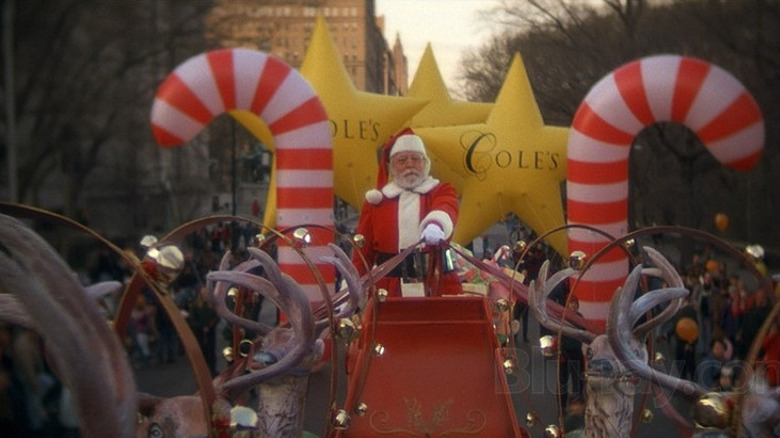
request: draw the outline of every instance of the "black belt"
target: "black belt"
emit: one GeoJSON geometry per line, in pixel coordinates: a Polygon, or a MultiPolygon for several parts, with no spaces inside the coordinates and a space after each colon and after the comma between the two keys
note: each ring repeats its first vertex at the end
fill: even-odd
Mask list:
{"type": "MultiPolygon", "coordinates": [[[[385,276],[387,277],[396,278],[413,278],[420,279],[418,272],[423,273],[425,269],[418,269],[418,266],[423,267],[421,265],[423,260],[419,251],[414,251],[409,258],[407,257],[385,276]]],[[[376,264],[378,265],[383,263],[398,254],[380,252],[376,254],[376,264]]]]}

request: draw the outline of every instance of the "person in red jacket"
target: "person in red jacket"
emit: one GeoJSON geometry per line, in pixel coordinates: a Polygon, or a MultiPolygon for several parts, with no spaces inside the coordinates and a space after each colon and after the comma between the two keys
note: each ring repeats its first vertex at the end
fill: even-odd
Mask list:
{"type": "Polygon", "coordinates": [[[442,250],[451,237],[458,215],[458,198],[454,186],[430,176],[430,162],[423,140],[410,129],[405,129],[392,138],[383,146],[379,168],[377,188],[367,191],[356,232],[364,236],[366,242],[353,256],[353,262],[362,276],[367,270],[388,260],[406,248],[422,244],[422,253],[426,258],[426,263],[419,263],[421,257],[409,257],[391,273],[377,283],[377,287],[386,289],[389,296],[402,296],[402,282],[425,278],[427,270],[439,268],[439,275],[429,276],[435,278],[426,282],[426,294],[435,296],[461,293],[462,289],[456,272],[447,270],[442,260],[442,250]]]}

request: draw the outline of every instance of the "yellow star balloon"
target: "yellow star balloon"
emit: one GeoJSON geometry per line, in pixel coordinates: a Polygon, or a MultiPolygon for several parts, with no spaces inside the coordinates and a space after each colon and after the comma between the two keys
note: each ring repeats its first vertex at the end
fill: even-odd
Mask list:
{"type": "MultiPolygon", "coordinates": [[[[422,128],[415,131],[425,140],[433,156],[432,162],[438,159],[464,179],[459,217],[453,239],[465,245],[496,222],[505,218],[507,213],[514,213],[539,235],[565,224],[560,184],[566,178],[566,148],[569,131],[567,127],[545,126],[521,58],[518,53],[514,58],[492,110],[485,123],[447,127],[422,128]]],[[[566,233],[553,233],[546,241],[562,254],[566,254],[566,233]]]]}
{"type": "Polygon", "coordinates": [[[310,43],[299,71],[310,83],[320,98],[328,114],[333,137],[334,193],[359,211],[363,203],[365,191],[375,187],[378,168],[378,148],[395,133],[401,129],[426,104],[425,100],[368,93],[357,90],[343,64],[340,56],[329,32],[324,18],[319,16],[310,43]]]}
{"type": "MultiPolygon", "coordinates": [[[[437,63],[430,42],[426,48],[416,71],[415,76],[407,94],[410,97],[428,100],[430,102],[412,118],[410,125],[414,130],[425,127],[436,127],[462,125],[466,125],[485,122],[493,106],[492,103],[457,101],[452,99],[446,87],[437,63]]],[[[442,180],[452,183],[460,193],[463,187],[463,178],[456,172],[435,158],[432,152],[432,174],[442,180]]]]}
{"type": "Polygon", "coordinates": [[[446,87],[434,56],[430,42],[426,47],[407,94],[409,97],[427,100],[430,102],[412,118],[410,125],[413,129],[424,127],[431,127],[461,125],[485,122],[493,106],[492,103],[457,101],[452,99],[446,87]]]}

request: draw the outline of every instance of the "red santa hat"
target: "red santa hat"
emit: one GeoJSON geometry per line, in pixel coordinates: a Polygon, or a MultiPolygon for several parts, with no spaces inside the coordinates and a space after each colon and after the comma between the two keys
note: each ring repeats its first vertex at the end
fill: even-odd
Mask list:
{"type": "Polygon", "coordinates": [[[421,138],[415,134],[411,128],[405,128],[393,136],[382,146],[378,172],[376,188],[368,191],[365,196],[365,199],[372,204],[377,204],[382,198],[382,194],[380,190],[388,183],[389,177],[388,165],[391,157],[400,152],[408,152],[406,151],[421,153],[426,159],[426,171],[428,171],[430,166],[424,144],[421,138]]]}

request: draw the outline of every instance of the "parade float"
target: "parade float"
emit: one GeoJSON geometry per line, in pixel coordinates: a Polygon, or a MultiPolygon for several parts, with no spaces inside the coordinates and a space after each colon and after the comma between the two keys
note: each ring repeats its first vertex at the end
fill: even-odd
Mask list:
{"type": "MultiPolygon", "coordinates": [[[[158,88],[150,120],[156,141],[165,148],[189,142],[217,116],[228,113],[274,149],[274,177],[264,220],[222,215],[197,219],[146,243],[146,253],[137,256],[117,247],[87,227],[50,212],[16,204],[0,204],[1,318],[40,332],[59,377],[74,394],[84,437],[301,436],[309,375],[329,364],[331,384],[324,437],[439,436],[522,437],[543,426],[533,404],[514,406],[511,384],[526,374],[516,355],[511,318],[514,305],[528,305],[539,323],[561,336],[572,336],[588,345],[586,436],[629,436],[639,418],[647,420],[647,406],[635,406],[638,381],[676,393],[691,403],[690,419],[667,403],[659,405],[685,436],[772,436],[780,414],[777,390],[762,390],[748,381],[737,393],[715,393],[655,369],[651,331],[674,316],[688,293],[676,269],[658,250],[636,244],[653,234],[664,233],[697,238],[737,261],[766,290],[770,283],[743,252],[705,232],[672,226],[629,231],[627,223],[628,149],[641,128],[660,121],[679,122],[693,131],[720,162],[737,169],[747,170],[758,160],[763,146],[763,121],[758,107],[742,85],[728,73],[702,60],[673,55],[649,57],[621,66],[593,87],[568,128],[544,126],[518,54],[493,107],[462,102],[450,120],[437,120],[424,110],[431,101],[420,88],[410,97],[387,97],[356,91],[337,61],[321,20],[300,74],[279,60],[256,50],[226,49],[197,55],[175,69],[158,88]],[[361,237],[336,232],[331,205],[334,194],[357,208],[376,174],[376,147],[404,126],[413,126],[432,148],[434,173],[451,178],[462,194],[462,210],[454,244],[442,246],[471,285],[463,296],[438,297],[437,283],[443,264],[432,264],[424,279],[428,292],[422,297],[390,298],[374,284],[416,250],[414,246],[358,277],[348,253],[361,245],[361,237]],[[227,253],[208,275],[208,300],[235,332],[229,367],[212,380],[192,333],[172,299],[169,286],[183,265],[179,245],[190,232],[224,221],[252,222],[261,231],[241,261],[227,253]],[[162,399],[138,393],[120,340],[127,328],[130,307],[147,287],[176,328],[196,378],[198,393],[162,399]],[[133,271],[115,315],[108,326],[92,300],[111,285],[80,286],[55,250],[19,220],[49,221],[87,234],[115,252],[133,271]],[[510,263],[476,258],[462,246],[506,213],[515,213],[540,236],[531,242],[507,242],[514,255],[510,263]],[[242,300],[258,293],[276,304],[283,318],[275,327],[243,316],[242,300]],[[558,270],[546,261],[537,280],[525,285],[522,266],[530,249],[543,242],[558,253],[558,270]],[[543,164],[532,177],[512,175],[500,164],[532,143],[543,164]],[[582,315],[570,314],[548,294],[565,282],[582,304],[582,315]],[[372,135],[342,135],[370,118],[372,135]],[[566,179],[568,223],[564,221],[559,186],[566,179]],[[252,407],[238,402],[250,390],[257,394],[252,407]],[[663,287],[647,289],[648,278],[661,278],[663,287]],[[490,137],[498,149],[484,149],[479,140],[490,137]]],[[[549,417],[544,436],[563,437],[563,423],[549,417]]],[[[775,323],[780,307],[772,294],[774,307],[761,329],[764,336],[775,323]]],[[[555,339],[544,339],[540,351],[554,355],[555,339]]],[[[754,362],[758,349],[754,344],[747,365],[754,362]]],[[[654,389],[657,402],[667,394],[654,389]]]]}

